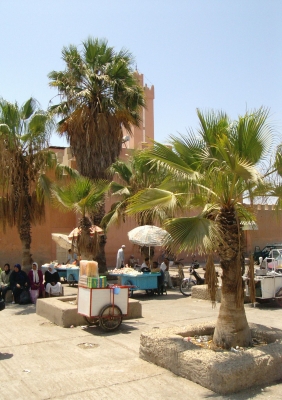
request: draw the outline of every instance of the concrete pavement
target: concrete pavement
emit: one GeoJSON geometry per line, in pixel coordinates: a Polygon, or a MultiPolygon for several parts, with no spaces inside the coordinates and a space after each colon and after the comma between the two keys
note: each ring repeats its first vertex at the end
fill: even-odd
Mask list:
{"type": "MultiPolygon", "coordinates": [[[[20,399],[114,399],[126,397],[132,397],[136,399],[211,399],[225,399],[244,400],[252,398],[259,399],[282,399],[282,387],[279,383],[265,387],[259,387],[228,396],[220,396],[194,383],[174,375],[166,370],[139,359],[139,338],[142,331],[189,324],[195,322],[211,321],[217,318],[219,305],[213,310],[210,302],[184,297],[178,290],[169,291],[167,296],[148,297],[142,292],[134,292],[134,298],[141,300],[144,318],[124,321],[118,331],[107,334],[96,327],[61,328],[36,314],[34,305],[26,306],[7,304],[6,309],[1,312],[0,361],[0,396],[1,400],[20,399]]],[[[246,310],[248,320],[282,329],[282,310],[272,305],[261,305],[255,308],[247,303],[246,310]]],[[[77,289],[65,285],[65,295],[76,294],[77,289]]]]}

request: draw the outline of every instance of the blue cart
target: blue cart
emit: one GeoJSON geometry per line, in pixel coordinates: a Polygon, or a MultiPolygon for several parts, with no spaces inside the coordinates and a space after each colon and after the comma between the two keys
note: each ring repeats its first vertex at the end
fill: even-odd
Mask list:
{"type": "Polygon", "coordinates": [[[140,290],[145,290],[147,294],[153,295],[156,289],[157,291],[158,289],[158,278],[162,274],[158,272],[159,273],[145,273],[134,276],[129,274],[125,274],[119,275],[120,277],[120,283],[121,285],[132,286],[130,289],[129,293],[132,297],[133,291],[140,290]]]}
{"type": "Polygon", "coordinates": [[[78,267],[73,267],[71,268],[67,268],[66,273],[66,279],[70,287],[71,286],[75,286],[73,285],[78,284],[79,278],[79,274],[80,268],[78,267]]]}

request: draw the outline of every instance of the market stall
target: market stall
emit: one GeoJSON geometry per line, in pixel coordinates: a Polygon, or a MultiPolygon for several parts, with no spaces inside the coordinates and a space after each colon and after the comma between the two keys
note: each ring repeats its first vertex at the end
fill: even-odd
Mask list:
{"type": "Polygon", "coordinates": [[[129,268],[123,268],[125,269],[115,270],[110,273],[110,275],[119,279],[120,285],[130,286],[130,295],[132,296],[134,291],[139,290],[145,290],[147,294],[154,294],[155,290],[158,290],[158,278],[162,274],[159,272],[144,272],[144,273],[133,270],[129,268]]]}

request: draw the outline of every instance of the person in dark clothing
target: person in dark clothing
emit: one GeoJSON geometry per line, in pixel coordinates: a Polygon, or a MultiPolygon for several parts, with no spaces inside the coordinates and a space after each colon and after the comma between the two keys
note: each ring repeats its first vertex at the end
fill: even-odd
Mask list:
{"type": "Polygon", "coordinates": [[[58,293],[62,294],[63,290],[60,281],[59,273],[57,272],[52,264],[50,264],[47,271],[45,273],[45,282],[44,282],[46,294],[50,296],[50,294],[58,294],[58,293]]]}
{"type": "Polygon", "coordinates": [[[14,299],[13,303],[17,303],[18,305],[19,301],[20,295],[25,287],[28,287],[28,277],[26,273],[21,269],[21,265],[20,264],[16,264],[14,265],[14,269],[12,272],[10,276],[10,286],[13,293],[14,299]]]}
{"type": "Polygon", "coordinates": [[[4,271],[1,272],[0,279],[0,297],[2,297],[5,301],[5,297],[8,290],[11,290],[10,285],[10,276],[12,271],[10,270],[10,266],[7,262],[4,266],[4,271]]]}

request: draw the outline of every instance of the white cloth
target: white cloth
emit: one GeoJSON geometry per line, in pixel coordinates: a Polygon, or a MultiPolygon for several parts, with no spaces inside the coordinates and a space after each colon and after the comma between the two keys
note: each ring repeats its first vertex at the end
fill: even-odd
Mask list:
{"type": "Polygon", "coordinates": [[[161,269],[165,272],[167,268],[167,266],[163,261],[160,266],[160,270],[161,269]]]}
{"type": "Polygon", "coordinates": [[[122,248],[120,248],[117,253],[117,257],[116,268],[119,269],[120,269],[122,264],[124,265],[124,249],[122,248]]]}
{"type": "Polygon", "coordinates": [[[143,269],[147,270],[150,269],[150,265],[148,266],[144,261],[141,266],[141,267],[140,271],[141,269],[141,273],[143,269]]]}
{"type": "Polygon", "coordinates": [[[160,267],[161,270],[164,271],[164,281],[170,289],[172,287],[172,283],[170,275],[168,269],[166,272],[167,266],[163,261],[160,267]]]}
{"type": "Polygon", "coordinates": [[[32,268],[33,274],[33,282],[35,283],[39,283],[38,267],[38,264],[35,262],[34,261],[32,265],[36,265],[36,270],[33,270],[32,268]]]}
{"type": "Polygon", "coordinates": [[[59,282],[58,282],[53,286],[49,283],[47,283],[45,291],[47,292],[45,293],[54,294],[62,294],[62,284],[59,282]]]}

